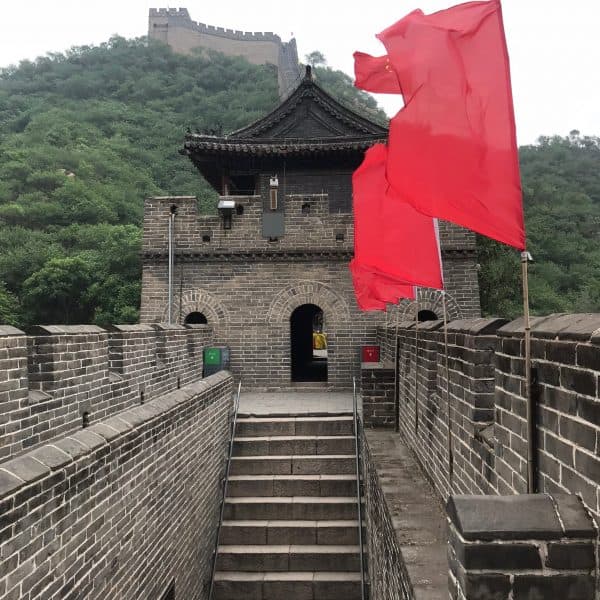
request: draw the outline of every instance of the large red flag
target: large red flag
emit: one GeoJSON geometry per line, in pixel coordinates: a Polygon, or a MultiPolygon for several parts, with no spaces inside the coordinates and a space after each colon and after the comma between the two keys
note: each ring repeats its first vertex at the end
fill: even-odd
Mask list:
{"type": "Polygon", "coordinates": [[[414,286],[408,283],[404,283],[380,273],[373,269],[360,264],[355,258],[350,263],[349,267],[352,274],[353,283],[356,299],[359,306],[362,310],[385,310],[387,303],[395,304],[401,298],[414,299],[415,295],[414,286]]]}
{"type": "Polygon", "coordinates": [[[387,93],[402,94],[397,76],[390,63],[388,56],[374,57],[368,54],[361,52],[356,52],[353,54],[354,58],[355,81],[354,85],[358,88],[375,93],[387,93]]]}
{"type": "Polygon", "coordinates": [[[413,12],[377,36],[383,43],[402,87],[405,106],[390,122],[389,158],[385,175],[399,197],[424,214],[450,221],[520,249],[525,246],[522,200],[508,57],[505,41],[499,0],[471,2],[429,15],[413,12]]]}
{"type": "Polygon", "coordinates": [[[363,162],[353,175],[354,222],[354,238],[355,259],[359,265],[387,278],[385,282],[386,295],[391,293],[390,286],[396,283],[398,287],[397,297],[406,297],[407,284],[441,289],[443,285],[438,245],[433,219],[417,212],[407,203],[394,199],[394,195],[385,178],[385,166],[387,159],[387,146],[377,143],[367,151],[363,162]]]}

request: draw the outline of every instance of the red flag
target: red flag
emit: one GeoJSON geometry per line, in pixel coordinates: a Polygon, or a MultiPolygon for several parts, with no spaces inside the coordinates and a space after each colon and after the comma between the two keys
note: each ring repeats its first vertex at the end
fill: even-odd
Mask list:
{"type": "Polygon", "coordinates": [[[417,212],[409,204],[396,199],[385,178],[385,165],[387,158],[387,146],[377,143],[367,151],[363,163],[353,174],[354,228],[354,248],[357,263],[389,278],[388,284],[394,280],[398,285],[398,297],[403,297],[407,284],[441,289],[443,285],[438,246],[433,219],[417,212]]]}
{"type": "Polygon", "coordinates": [[[389,155],[386,176],[399,197],[424,214],[453,222],[520,249],[525,246],[522,200],[508,57],[505,41],[499,0],[463,4],[429,15],[413,12],[377,36],[383,42],[401,84],[405,106],[390,122],[389,155]]]}
{"type": "Polygon", "coordinates": [[[390,63],[388,56],[374,57],[368,54],[360,52],[354,52],[355,87],[375,93],[389,93],[402,94],[397,76],[390,63]]]}
{"type": "Polygon", "coordinates": [[[359,306],[362,310],[385,310],[387,302],[395,304],[401,298],[415,299],[414,285],[400,282],[361,264],[354,258],[350,263],[349,268],[351,270],[356,299],[359,306]]]}

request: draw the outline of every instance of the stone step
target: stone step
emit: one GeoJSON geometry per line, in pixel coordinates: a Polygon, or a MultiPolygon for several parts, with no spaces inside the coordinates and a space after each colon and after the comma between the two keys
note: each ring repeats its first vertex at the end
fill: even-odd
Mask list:
{"type": "Polygon", "coordinates": [[[277,417],[242,417],[237,419],[236,428],[236,434],[243,437],[262,436],[291,436],[298,435],[302,436],[315,435],[321,436],[344,435],[353,435],[353,417],[346,415],[334,416],[310,417],[305,416],[277,417]]]}
{"type": "Polygon", "coordinates": [[[357,512],[356,497],[315,497],[296,496],[292,497],[252,497],[226,498],[224,510],[224,520],[353,520],[357,518],[357,512]]]}
{"type": "Polygon", "coordinates": [[[233,456],[295,455],[328,455],[335,454],[340,455],[344,454],[353,455],[355,451],[355,440],[353,436],[263,436],[243,437],[235,436],[233,448],[233,456]]]}
{"type": "Polygon", "coordinates": [[[277,572],[249,573],[229,571],[215,573],[214,600],[221,600],[360,600],[361,596],[360,586],[361,582],[360,573],[340,572],[277,572]]]}
{"type": "Polygon", "coordinates": [[[356,469],[355,455],[333,455],[300,455],[238,456],[232,457],[230,475],[294,474],[354,474],[356,469]]]}
{"type": "Polygon", "coordinates": [[[350,496],[356,493],[356,475],[346,474],[339,475],[332,474],[328,475],[233,475],[229,477],[227,493],[228,497],[259,496],[269,497],[290,496],[350,496]]]}
{"type": "Polygon", "coordinates": [[[239,520],[235,521],[223,521],[220,533],[220,543],[227,545],[254,544],[314,544],[354,545],[358,544],[358,520],[352,520],[247,520],[239,520]]]}
{"type": "Polygon", "coordinates": [[[219,545],[218,550],[216,567],[218,571],[243,571],[247,572],[270,571],[334,571],[355,572],[360,570],[360,562],[359,547],[352,545],[219,545]]]}

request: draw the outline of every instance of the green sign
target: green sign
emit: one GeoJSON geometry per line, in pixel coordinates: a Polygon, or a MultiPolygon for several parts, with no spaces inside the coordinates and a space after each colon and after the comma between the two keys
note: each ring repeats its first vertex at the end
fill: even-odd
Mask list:
{"type": "Polygon", "coordinates": [[[204,348],[204,363],[208,365],[221,365],[221,348],[204,348]]]}

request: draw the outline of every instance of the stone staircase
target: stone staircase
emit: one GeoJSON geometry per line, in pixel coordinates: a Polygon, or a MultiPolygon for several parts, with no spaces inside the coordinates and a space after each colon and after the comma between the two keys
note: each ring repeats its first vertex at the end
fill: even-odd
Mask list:
{"type": "Polygon", "coordinates": [[[357,600],[361,598],[356,489],[355,444],[352,415],[308,416],[258,417],[243,415],[238,416],[230,474],[218,549],[214,588],[214,600],[357,600]]]}

